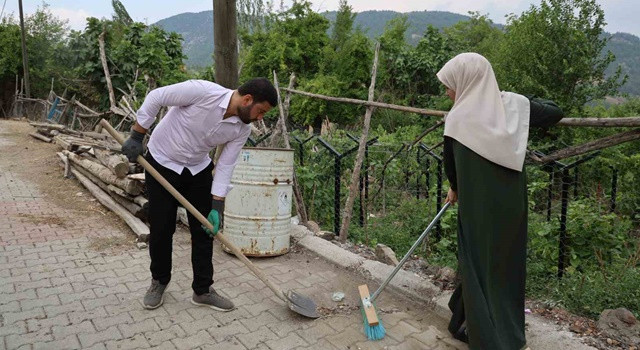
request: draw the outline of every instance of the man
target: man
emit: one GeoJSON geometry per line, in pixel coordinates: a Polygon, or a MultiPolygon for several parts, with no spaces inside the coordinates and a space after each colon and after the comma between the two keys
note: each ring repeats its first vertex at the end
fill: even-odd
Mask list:
{"type": "MultiPolygon", "coordinates": [[[[230,181],[237,158],[250,133],[250,123],[263,118],[264,114],[277,104],[277,93],[274,87],[266,78],[256,78],[248,81],[236,90],[230,90],[211,82],[199,80],[192,80],[156,89],[150,92],[137,113],[137,121],[132,128],[131,135],[122,146],[122,151],[132,162],[143,152],[142,141],[146,132],[155,121],[156,115],[162,106],[169,106],[167,114],[158,124],[150,138],[146,160],[201,213],[214,225],[213,232],[206,230],[190,213],[188,217],[192,244],[193,294],[192,303],[223,311],[234,310],[234,304],[213,290],[213,267],[212,260],[213,238],[223,220],[224,199],[230,189],[230,181]],[[213,165],[208,153],[218,145],[225,145],[216,165],[215,179],[212,175],[213,165]]],[[[150,266],[152,281],[143,301],[144,308],[155,309],[162,305],[164,292],[171,278],[172,260],[172,238],[176,224],[177,201],[148,172],[145,177],[149,206],[150,236],[149,240],[150,266]]]]}

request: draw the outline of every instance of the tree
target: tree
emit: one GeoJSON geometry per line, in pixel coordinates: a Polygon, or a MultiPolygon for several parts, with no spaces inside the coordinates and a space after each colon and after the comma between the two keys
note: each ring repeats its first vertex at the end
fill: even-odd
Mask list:
{"type": "Polygon", "coordinates": [[[354,20],[356,15],[352,10],[352,6],[348,5],[347,0],[340,0],[339,8],[336,17],[335,23],[333,24],[333,28],[331,38],[331,43],[334,50],[338,50],[349,38],[351,34],[354,20]]]}
{"type": "Polygon", "coordinates": [[[243,42],[249,47],[242,74],[244,78],[259,76],[271,76],[271,71],[275,69],[280,76],[287,76],[294,71],[298,77],[302,79],[314,76],[319,70],[323,55],[323,51],[329,42],[327,31],[329,24],[327,19],[312,10],[310,1],[295,1],[289,10],[273,15],[263,29],[243,35],[243,42]]]}
{"type": "Polygon", "coordinates": [[[385,29],[383,33],[379,38],[380,44],[380,62],[381,60],[379,75],[379,89],[385,94],[395,95],[395,91],[398,89],[396,77],[397,75],[396,65],[403,52],[407,51],[409,46],[405,40],[405,34],[409,26],[407,15],[397,17],[391,20],[385,25],[385,29]]]}
{"type": "Polygon", "coordinates": [[[113,20],[119,22],[120,22],[125,25],[129,25],[133,23],[133,21],[128,12],[120,0],[112,0],[112,6],[114,10],[115,14],[113,16],[113,20]]]}
{"type": "Polygon", "coordinates": [[[168,33],[156,26],[148,27],[142,23],[135,22],[127,26],[119,22],[94,18],[89,18],[87,22],[87,29],[79,35],[72,35],[69,45],[77,53],[78,59],[75,69],[77,75],[87,80],[74,87],[85,94],[95,98],[102,108],[108,108],[107,90],[104,78],[104,72],[100,60],[97,42],[100,34],[105,31],[105,48],[116,99],[124,92],[129,92],[131,87],[135,90],[138,97],[144,96],[151,89],[185,80],[187,76],[182,61],[184,57],[181,46],[181,37],[174,33],[168,33]]]}
{"type": "Polygon", "coordinates": [[[22,69],[21,43],[20,34],[20,28],[11,17],[4,17],[0,23],[0,89],[2,92],[0,95],[0,110],[3,114],[8,112],[14,98],[15,88],[15,77],[22,69]]]}
{"type": "Polygon", "coordinates": [[[611,52],[601,54],[607,40],[602,36],[605,24],[604,13],[595,0],[543,0],[539,7],[532,6],[518,17],[514,15],[508,18],[505,37],[501,49],[494,60],[493,65],[502,88],[528,94],[533,94],[554,99],[569,113],[579,113],[586,103],[615,93],[625,80],[621,75],[620,66],[614,74],[605,79],[604,71],[615,58],[611,52]]]}
{"type": "Polygon", "coordinates": [[[48,4],[44,3],[39,6],[35,13],[27,17],[25,23],[28,35],[27,45],[28,45],[30,71],[31,79],[31,88],[33,97],[46,97],[50,89],[51,78],[56,78],[56,87],[61,87],[60,78],[68,73],[69,69],[65,62],[62,62],[55,59],[57,51],[65,50],[65,45],[66,37],[69,32],[68,21],[56,17],[50,10],[48,4]]]}
{"type": "Polygon", "coordinates": [[[504,34],[486,15],[482,15],[478,12],[469,12],[471,19],[459,22],[450,27],[444,28],[444,34],[450,44],[454,53],[471,52],[476,52],[486,57],[491,61],[495,51],[495,48],[499,46],[504,34]]]}
{"type": "Polygon", "coordinates": [[[407,27],[406,20],[403,16],[389,22],[385,31],[380,40],[382,45],[385,63],[382,67],[383,71],[382,78],[382,88],[385,94],[395,99],[394,103],[404,104],[427,107],[432,103],[432,97],[441,95],[440,84],[435,77],[436,72],[454,55],[447,38],[434,27],[429,25],[415,48],[406,44],[404,40],[404,33],[407,27]]]}
{"type": "Polygon", "coordinates": [[[252,33],[263,28],[267,15],[271,12],[272,2],[267,3],[263,0],[237,0],[237,19],[239,31],[243,31],[247,33],[252,33]]]}
{"type": "Polygon", "coordinates": [[[21,68],[22,64],[20,50],[20,27],[15,23],[11,17],[5,17],[0,24],[0,80],[3,81],[7,79],[13,81],[21,68]]]}

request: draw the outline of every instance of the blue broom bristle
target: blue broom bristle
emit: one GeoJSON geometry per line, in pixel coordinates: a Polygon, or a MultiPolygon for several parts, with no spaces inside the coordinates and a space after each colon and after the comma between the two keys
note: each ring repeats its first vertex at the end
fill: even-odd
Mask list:
{"type": "Polygon", "coordinates": [[[380,340],[384,338],[386,331],[384,327],[380,318],[378,316],[378,325],[373,326],[369,325],[368,320],[364,311],[364,306],[361,305],[361,311],[363,318],[364,331],[366,335],[369,340],[380,340]]]}

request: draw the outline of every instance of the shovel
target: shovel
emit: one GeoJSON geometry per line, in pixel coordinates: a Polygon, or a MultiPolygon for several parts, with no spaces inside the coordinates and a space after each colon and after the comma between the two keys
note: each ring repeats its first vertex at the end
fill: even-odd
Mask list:
{"type": "MultiPolygon", "coordinates": [[[[247,257],[234,244],[228,240],[224,234],[218,233],[216,236],[227,248],[233,252],[235,256],[247,266],[253,273],[257,277],[274,292],[276,296],[285,302],[292,311],[309,318],[318,318],[319,316],[316,310],[316,305],[314,301],[308,297],[296,292],[292,290],[285,292],[276,286],[259,268],[249,261],[247,257]]],[[[204,226],[213,231],[213,225],[192,205],[168,182],[145,160],[143,156],[138,156],[137,161],[150,174],[169,192],[204,226]]],[[[122,144],[124,139],[106,120],[102,119],[99,124],[119,143],[122,144]]]]}

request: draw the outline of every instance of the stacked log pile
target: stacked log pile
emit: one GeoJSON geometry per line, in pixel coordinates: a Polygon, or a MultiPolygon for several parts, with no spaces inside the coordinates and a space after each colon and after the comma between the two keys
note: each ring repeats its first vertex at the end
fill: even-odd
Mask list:
{"type": "Polygon", "coordinates": [[[29,135],[45,142],[54,142],[61,147],[61,151],[57,153],[65,167],[65,177],[76,177],[98,201],[123,219],[137,236],[139,243],[148,241],[149,230],[146,215],[146,206],[147,200],[144,195],[144,178],[141,167],[137,164],[130,164],[126,157],[120,153],[120,146],[110,135],[94,132],[82,132],[69,129],[65,125],[41,123],[31,123],[37,130],[29,135]]]}

